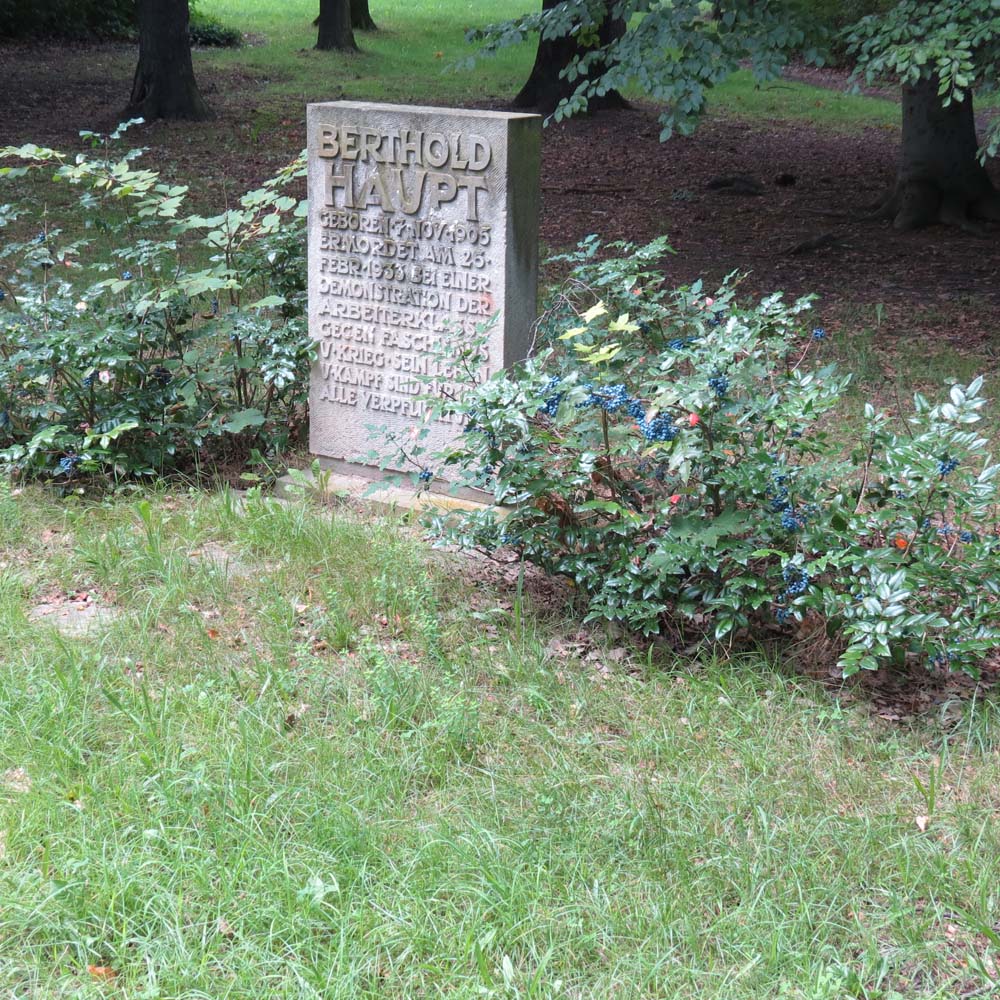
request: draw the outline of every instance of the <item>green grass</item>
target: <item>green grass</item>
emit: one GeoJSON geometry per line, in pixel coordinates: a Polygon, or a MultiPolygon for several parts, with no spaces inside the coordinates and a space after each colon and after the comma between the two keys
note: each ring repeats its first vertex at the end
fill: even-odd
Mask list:
{"type": "Polygon", "coordinates": [[[900,110],[897,102],[832,89],[822,88],[789,80],[756,85],[749,70],[741,70],[713,89],[709,104],[711,113],[770,123],[791,121],[808,123],[825,130],[854,132],[864,128],[876,127],[897,130],[900,125],[900,110]]]}
{"type": "Polygon", "coordinates": [[[360,53],[354,54],[315,51],[316,29],[312,24],[317,8],[314,0],[290,0],[285,4],[258,3],[249,12],[240,0],[208,0],[202,6],[204,12],[265,40],[264,44],[203,54],[202,59],[218,68],[237,68],[268,78],[270,96],[305,101],[341,99],[411,103],[475,103],[510,98],[526,77],[535,52],[532,44],[524,44],[478,64],[474,72],[452,70],[454,65],[475,51],[464,39],[466,28],[479,27],[533,10],[524,0],[493,0],[481,4],[466,0],[441,0],[417,4],[389,0],[371,5],[378,32],[356,32],[360,53]]]}
{"type": "Polygon", "coordinates": [[[432,555],[399,523],[252,498],[242,507],[231,494],[161,494],[93,503],[30,491],[0,498],[0,626],[6,638],[0,685],[0,993],[36,997],[523,997],[944,998],[987,984],[975,963],[988,962],[1000,880],[1000,839],[994,819],[1000,770],[1000,724],[995,705],[975,705],[956,723],[890,728],[758,657],[680,666],[632,651],[620,662],[598,635],[591,659],[576,655],[559,614],[540,615],[514,592],[468,585],[462,563],[432,555]],[[54,582],[114,604],[119,616],[82,638],[67,639],[26,613],[54,582]],[[88,973],[88,966],[113,968],[115,980],[88,973]]]}

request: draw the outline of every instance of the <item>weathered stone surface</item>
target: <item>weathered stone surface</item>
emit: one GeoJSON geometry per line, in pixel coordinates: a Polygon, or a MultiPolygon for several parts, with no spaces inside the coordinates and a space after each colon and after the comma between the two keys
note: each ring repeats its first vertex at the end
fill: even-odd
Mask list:
{"type": "Polygon", "coordinates": [[[492,318],[485,362],[473,375],[479,381],[527,355],[535,313],[540,122],[539,116],[344,102],[332,102],[308,107],[309,197],[309,324],[319,349],[310,391],[311,451],[332,465],[364,459],[375,445],[370,427],[384,427],[404,440],[426,424],[431,430],[424,445],[433,451],[446,445],[461,429],[457,423],[429,419],[427,405],[416,397],[429,391],[446,395],[461,392],[469,382],[457,362],[460,349],[492,318]],[[430,376],[430,385],[413,376],[430,376]]]}

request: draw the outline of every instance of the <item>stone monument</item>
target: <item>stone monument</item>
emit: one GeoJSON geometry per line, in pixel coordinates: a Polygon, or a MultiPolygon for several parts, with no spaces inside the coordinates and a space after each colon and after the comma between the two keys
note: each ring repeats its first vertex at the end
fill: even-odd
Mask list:
{"type": "Polygon", "coordinates": [[[493,317],[477,380],[527,356],[535,314],[541,118],[532,115],[332,101],[308,106],[308,287],[310,335],[319,343],[310,390],[310,450],[328,470],[378,479],[379,469],[357,462],[375,446],[369,427],[376,426],[414,439],[421,426],[430,430],[422,445],[435,452],[461,431],[460,423],[431,419],[421,395],[458,393],[468,386],[454,363],[460,350],[493,317]]]}

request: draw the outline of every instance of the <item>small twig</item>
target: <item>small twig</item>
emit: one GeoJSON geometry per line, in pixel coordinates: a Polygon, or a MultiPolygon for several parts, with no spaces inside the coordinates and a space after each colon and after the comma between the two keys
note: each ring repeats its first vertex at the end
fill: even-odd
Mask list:
{"type": "Polygon", "coordinates": [[[836,232],[829,232],[802,241],[783,251],[783,255],[799,255],[811,252],[826,247],[840,246],[840,234],[836,232]]]}
{"type": "Polygon", "coordinates": [[[861,486],[857,503],[853,514],[857,515],[861,510],[867,488],[870,470],[873,459],[875,442],[875,433],[873,432],[870,437],[869,447],[864,466],[861,486]]]}

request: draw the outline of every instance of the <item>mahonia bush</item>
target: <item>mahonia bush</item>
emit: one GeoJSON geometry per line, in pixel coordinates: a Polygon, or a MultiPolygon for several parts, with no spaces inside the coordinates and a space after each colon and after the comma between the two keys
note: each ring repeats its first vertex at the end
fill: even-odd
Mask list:
{"type": "Polygon", "coordinates": [[[836,429],[834,409],[849,380],[831,364],[816,364],[826,332],[802,325],[810,300],[787,303],[777,294],[754,304],[738,300],[735,277],[709,296],[699,284],[671,290],[655,266],[669,248],[663,238],[641,248],[616,243],[620,256],[601,260],[596,237],[563,259],[572,269],[543,316],[537,353],[517,370],[500,373],[458,399],[436,400],[436,408],[465,415],[464,434],[448,452],[433,457],[411,448],[406,457],[418,485],[439,477],[491,492],[495,505],[484,511],[436,519],[433,527],[443,541],[491,549],[510,546],[525,560],[571,579],[588,601],[588,620],[615,620],[646,634],[659,632],[668,620],[686,620],[716,639],[765,627],[790,630],[805,618],[823,623],[839,644],[845,674],[909,656],[974,671],[976,658],[996,644],[998,565],[995,517],[997,467],[982,455],[985,442],[969,429],[979,418],[981,380],[951,390],[949,401],[934,407],[919,397],[905,434],[890,417],[866,409],[867,437],[854,456],[836,429]]]}
{"type": "MultiPolygon", "coordinates": [[[[188,187],[171,185],[135,163],[142,150],[114,151],[130,121],[106,137],[85,131],[92,152],[73,156],[33,145],[0,149],[0,157],[20,162],[0,169],[7,180],[42,171],[80,191],[75,209],[66,211],[67,234],[48,214],[29,213],[33,223],[26,236],[5,243],[0,253],[0,462],[11,472],[73,482],[87,474],[152,475],[283,450],[304,424],[311,349],[305,318],[304,204],[283,192],[304,172],[301,158],[218,216],[181,215],[188,187]]],[[[25,209],[0,206],[0,224],[25,233],[25,209]]]]}

